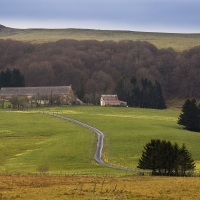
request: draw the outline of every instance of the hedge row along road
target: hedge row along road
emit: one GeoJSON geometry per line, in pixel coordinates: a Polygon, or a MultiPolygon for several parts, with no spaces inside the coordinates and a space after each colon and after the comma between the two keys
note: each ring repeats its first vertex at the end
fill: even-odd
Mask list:
{"type": "Polygon", "coordinates": [[[52,116],[67,120],[71,122],[75,123],[84,127],[92,131],[97,134],[98,137],[97,142],[96,151],[94,157],[95,161],[100,164],[110,168],[123,170],[137,172],[145,172],[144,170],[136,169],[127,168],[118,166],[115,166],[105,162],[102,159],[102,155],[104,140],[104,134],[99,130],[91,126],[77,120],[75,120],[69,117],[56,114],[52,113],[47,113],[46,111],[46,114],[48,114],[52,116]]]}

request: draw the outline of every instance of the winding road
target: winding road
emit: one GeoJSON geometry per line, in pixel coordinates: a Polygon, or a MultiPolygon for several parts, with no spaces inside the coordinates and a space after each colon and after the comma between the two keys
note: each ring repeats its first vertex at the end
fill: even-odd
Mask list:
{"type": "Polygon", "coordinates": [[[111,168],[123,170],[137,172],[144,172],[144,170],[136,169],[127,168],[118,166],[112,165],[103,161],[102,158],[102,154],[104,142],[104,134],[99,130],[91,126],[79,121],[66,116],[61,115],[52,113],[47,113],[46,111],[46,114],[63,119],[67,120],[82,126],[96,133],[98,137],[97,142],[96,151],[94,157],[95,161],[100,164],[111,168]]]}

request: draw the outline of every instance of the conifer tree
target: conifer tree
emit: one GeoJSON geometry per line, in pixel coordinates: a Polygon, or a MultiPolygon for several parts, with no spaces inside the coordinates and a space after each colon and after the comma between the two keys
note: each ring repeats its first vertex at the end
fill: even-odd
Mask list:
{"type": "Polygon", "coordinates": [[[13,69],[11,73],[11,87],[23,87],[25,86],[25,82],[24,77],[21,73],[19,69],[13,69]]]}
{"type": "Polygon", "coordinates": [[[139,158],[138,168],[144,169],[148,169],[152,170],[153,173],[155,173],[157,168],[157,160],[158,156],[156,150],[159,145],[160,141],[161,140],[150,140],[152,141],[146,144],[142,153],[142,156],[140,160],[139,158]]]}
{"type": "Polygon", "coordinates": [[[178,163],[180,167],[181,175],[185,176],[186,172],[186,171],[191,170],[195,168],[194,160],[193,160],[191,155],[187,149],[186,148],[185,144],[183,144],[181,148],[179,150],[178,163]]]}
{"type": "Polygon", "coordinates": [[[19,69],[15,69],[15,68],[11,71],[10,69],[6,69],[6,71],[1,71],[0,76],[0,87],[24,87],[25,85],[25,81],[24,77],[21,73],[19,69]]]}
{"type": "Polygon", "coordinates": [[[0,77],[0,81],[1,87],[11,87],[12,74],[10,69],[5,70],[7,71],[1,71],[0,77]]]}
{"type": "Polygon", "coordinates": [[[187,99],[182,108],[182,112],[179,117],[178,124],[182,125],[188,130],[193,131],[200,132],[200,109],[198,105],[197,107],[196,100],[197,99],[191,99],[193,100],[187,99]]]}
{"type": "Polygon", "coordinates": [[[159,82],[157,80],[155,83],[154,89],[155,87],[154,92],[154,108],[159,109],[165,109],[166,107],[165,101],[163,96],[161,86],[159,82]]]}

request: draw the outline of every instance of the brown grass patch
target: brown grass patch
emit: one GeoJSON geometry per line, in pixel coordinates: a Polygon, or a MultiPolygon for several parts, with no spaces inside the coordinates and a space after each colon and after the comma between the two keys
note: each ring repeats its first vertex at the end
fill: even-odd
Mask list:
{"type": "Polygon", "coordinates": [[[53,176],[21,175],[3,176],[0,176],[0,199],[19,199],[23,200],[32,199],[38,200],[43,199],[65,200],[64,199],[112,199],[186,199],[199,199],[200,193],[199,187],[200,185],[200,178],[166,177],[138,177],[134,176],[120,177],[88,176],[53,176]]]}

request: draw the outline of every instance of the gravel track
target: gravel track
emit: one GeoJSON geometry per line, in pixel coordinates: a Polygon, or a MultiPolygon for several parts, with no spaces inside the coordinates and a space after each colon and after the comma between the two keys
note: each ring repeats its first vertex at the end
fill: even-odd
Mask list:
{"type": "Polygon", "coordinates": [[[82,126],[92,131],[97,134],[98,137],[97,142],[96,151],[94,156],[94,160],[98,163],[104,166],[109,167],[114,169],[118,169],[128,171],[139,172],[143,173],[144,171],[144,170],[128,168],[112,165],[103,161],[102,158],[102,154],[104,142],[104,134],[99,130],[91,126],[77,120],[75,120],[69,117],[57,114],[51,113],[46,113],[46,114],[63,119],[64,119],[77,124],[82,126]]]}

